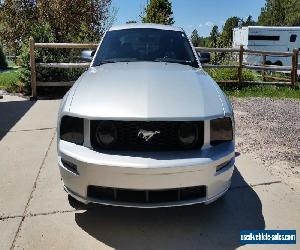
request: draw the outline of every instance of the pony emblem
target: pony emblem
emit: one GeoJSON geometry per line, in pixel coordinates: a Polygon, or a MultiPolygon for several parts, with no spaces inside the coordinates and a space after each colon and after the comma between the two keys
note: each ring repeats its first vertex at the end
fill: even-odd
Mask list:
{"type": "Polygon", "coordinates": [[[142,129],[140,129],[138,133],[138,137],[142,137],[145,141],[149,141],[155,134],[160,134],[160,131],[149,131],[142,129]]]}

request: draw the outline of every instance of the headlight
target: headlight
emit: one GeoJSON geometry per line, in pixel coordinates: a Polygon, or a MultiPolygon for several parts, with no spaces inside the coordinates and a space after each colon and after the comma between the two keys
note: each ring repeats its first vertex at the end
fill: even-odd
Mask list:
{"type": "Polygon", "coordinates": [[[181,144],[186,148],[190,148],[194,146],[198,141],[198,127],[195,123],[191,122],[185,122],[181,124],[178,129],[178,137],[181,144]]]}
{"type": "Polygon", "coordinates": [[[214,146],[224,142],[233,140],[233,131],[232,122],[231,118],[227,117],[223,117],[225,118],[221,118],[215,119],[210,121],[210,144],[214,146]]]}
{"type": "Polygon", "coordinates": [[[98,123],[96,130],[96,138],[98,143],[104,148],[110,148],[113,146],[117,139],[117,129],[113,122],[109,121],[102,121],[98,123]]]}
{"type": "Polygon", "coordinates": [[[77,144],[82,145],[83,143],[84,138],[83,133],[83,119],[81,118],[67,116],[63,116],[61,120],[60,127],[60,139],[77,144]]]}

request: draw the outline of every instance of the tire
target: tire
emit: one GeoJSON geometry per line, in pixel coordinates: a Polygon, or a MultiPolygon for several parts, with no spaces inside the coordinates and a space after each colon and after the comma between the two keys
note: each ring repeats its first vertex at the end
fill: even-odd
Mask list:
{"type": "Polygon", "coordinates": [[[268,61],[265,62],[265,65],[272,65],[272,62],[268,60],[268,61]]]}

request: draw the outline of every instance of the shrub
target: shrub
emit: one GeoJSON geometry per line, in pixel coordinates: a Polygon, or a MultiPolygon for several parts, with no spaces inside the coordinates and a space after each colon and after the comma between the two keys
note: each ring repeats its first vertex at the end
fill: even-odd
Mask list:
{"type": "MultiPolygon", "coordinates": [[[[41,62],[45,63],[56,62],[73,62],[78,60],[80,53],[78,50],[68,49],[46,49],[35,49],[35,56],[37,63],[41,62]]],[[[84,69],[67,69],[45,68],[38,68],[37,73],[37,81],[73,81],[77,79],[84,71],[84,69]]],[[[18,59],[20,64],[22,68],[21,73],[21,81],[24,86],[24,93],[29,94],[31,89],[30,68],[30,58],[28,40],[22,44],[21,51],[20,55],[18,59]]],[[[56,42],[54,37],[50,30],[49,25],[45,24],[44,25],[38,26],[33,29],[32,34],[35,42],[48,43],[56,42]]]]}
{"type": "Polygon", "coordinates": [[[30,63],[29,58],[30,58],[29,54],[29,50],[28,45],[24,44],[23,44],[21,48],[21,52],[20,55],[18,59],[20,66],[21,64],[20,76],[20,80],[25,88],[23,90],[25,94],[31,93],[30,92],[31,88],[30,69],[30,63]]]}
{"type": "Polygon", "coordinates": [[[8,66],[5,55],[4,54],[2,46],[0,46],[0,69],[7,69],[8,66]]]}

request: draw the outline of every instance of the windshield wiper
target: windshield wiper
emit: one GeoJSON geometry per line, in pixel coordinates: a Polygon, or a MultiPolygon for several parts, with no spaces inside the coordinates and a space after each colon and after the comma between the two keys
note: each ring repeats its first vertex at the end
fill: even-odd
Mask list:
{"type": "Polygon", "coordinates": [[[158,62],[164,62],[173,63],[177,63],[187,65],[191,65],[192,63],[191,61],[187,60],[183,60],[171,58],[163,57],[165,58],[157,58],[153,61],[158,62]]]}
{"type": "Polygon", "coordinates": [[[100,62],[99,65],[100,65],[108,63],[115,63],[118,61],[114,60],[104,60],[100,62]]]}
{"type": "Polygon", "coordinates": [[[103,64],[111,63],[124,62],[131,62],[136,61],[136,58],[111,58],[113,59],[108,59],[100,61],[99,63],[94,66],[99,66],[103,64]]]}

